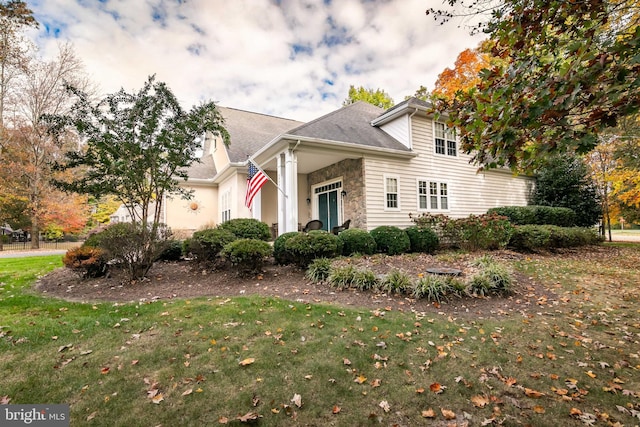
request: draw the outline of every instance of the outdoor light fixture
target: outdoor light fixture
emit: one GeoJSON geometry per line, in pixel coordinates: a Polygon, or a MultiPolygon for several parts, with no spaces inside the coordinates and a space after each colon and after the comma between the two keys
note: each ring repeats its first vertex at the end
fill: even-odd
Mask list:
{"type": "Polygon", "coordinates": [[[344,198],[347,194],[347,192],[343,190],[341,192],[341,197],[344,198]]]}

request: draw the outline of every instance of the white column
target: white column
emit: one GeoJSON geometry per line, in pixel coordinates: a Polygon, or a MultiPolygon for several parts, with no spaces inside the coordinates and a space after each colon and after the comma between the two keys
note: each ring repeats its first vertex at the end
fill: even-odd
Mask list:
{"type": "Polygon", "coordinates": [[[286,198],[284,194],[287,194],[287,190],[285,176],[285,170],[284,153],[279,153],[276,159],[277,161],[277,175],[276,179],[278,185],[282,191],[278,191],[278,203],[277,207],[278,217],[278,235],[282,234],[286,232],[286,198]]]}
{"type": "Polygon", "coordinates": [[[287,232],[298,231],[298,191],[297,168],[297,156],[293,149],[289,148],[284,152],[285,164],[285,171],[286,191],[287,197],[285,202],[286,206],[286,225],[285,225],[287,232]]]}
{"type": "Polygon", "coordinates": [[[261,191],[259,191],[254,197],[253,201],[252,202],[252,207],[251,211],[253,220],[254,219],[261,220],[262,205],[261,200],[261,191]]]}

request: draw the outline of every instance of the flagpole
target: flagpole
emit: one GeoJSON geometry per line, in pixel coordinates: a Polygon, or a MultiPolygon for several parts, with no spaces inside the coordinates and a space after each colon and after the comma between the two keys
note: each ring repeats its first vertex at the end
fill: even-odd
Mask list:
{"type": "Polygon", "coordinates": [[[268,180],[274,184],[279,191],[283,194],[285,198],[289,198],[285,192],[265,171],[256,163],[252,157],[249,157],[247,162],[251,162],[257,169],[265,175],[268,180]]]}

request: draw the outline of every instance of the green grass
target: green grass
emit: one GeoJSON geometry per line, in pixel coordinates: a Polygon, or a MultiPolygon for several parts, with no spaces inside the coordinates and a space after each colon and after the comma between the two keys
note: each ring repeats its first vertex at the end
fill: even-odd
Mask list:
{"type": "MultiPolygon", "coordinates": [[[[593,415],[596,425],[639,423],[634,411],[640,411],[638,276],[639,247],[621,247],[616,258],[531,257],[512,262],[512,268],[555,291],[559,299],[541,299],[525,314],[492,315],[483,313],[458,316],[361,309],[257,297],[176,300],[133,304],[81,304],[46,298],[29,289],[36,277],[60,265],[60,256],[0,260],[0,398],[7,395],[11,403],[70,403],[72,425],[107,426],[202,425],[241,424],[237,417],[252,412],[260,416],[263,426],[294,425],[447,425],[442,410],[454,412],[457,422],[476,426],[488,420],[507,425],[582,426],[593,415]],[[301,408],[292,401],[295,394],[301,395],[301,408]],[[435,418],[425,418],[432,408],[435,418]]],[[[524,303],[516,296],[509,300],[513,306],[524,303]]]]}

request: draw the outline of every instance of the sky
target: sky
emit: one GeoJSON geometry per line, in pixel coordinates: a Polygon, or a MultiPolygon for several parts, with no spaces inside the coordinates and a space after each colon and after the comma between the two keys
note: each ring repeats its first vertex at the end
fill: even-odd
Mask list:
{"type": "Polygon", "coordinates": [[[218,105],[304,121],[308,121],[340,108],[351,85],[384,90],[398,103],[424,85],[431,91],[440,72],[453,65],[458,54],[465,49],[476,47],[482,37],[472,37],[458,22],[441,26],[424,13],[428,7],[442,7],[442,0],[26,0],[41,28],[29,34],[44,59],[53,59],[61,43],[71,42],[89,76],[105,95],[123,88],[130,93],[139,90],[150,74],[167,84],[186,109],[203,101],[215,101],[218,105]]]}

